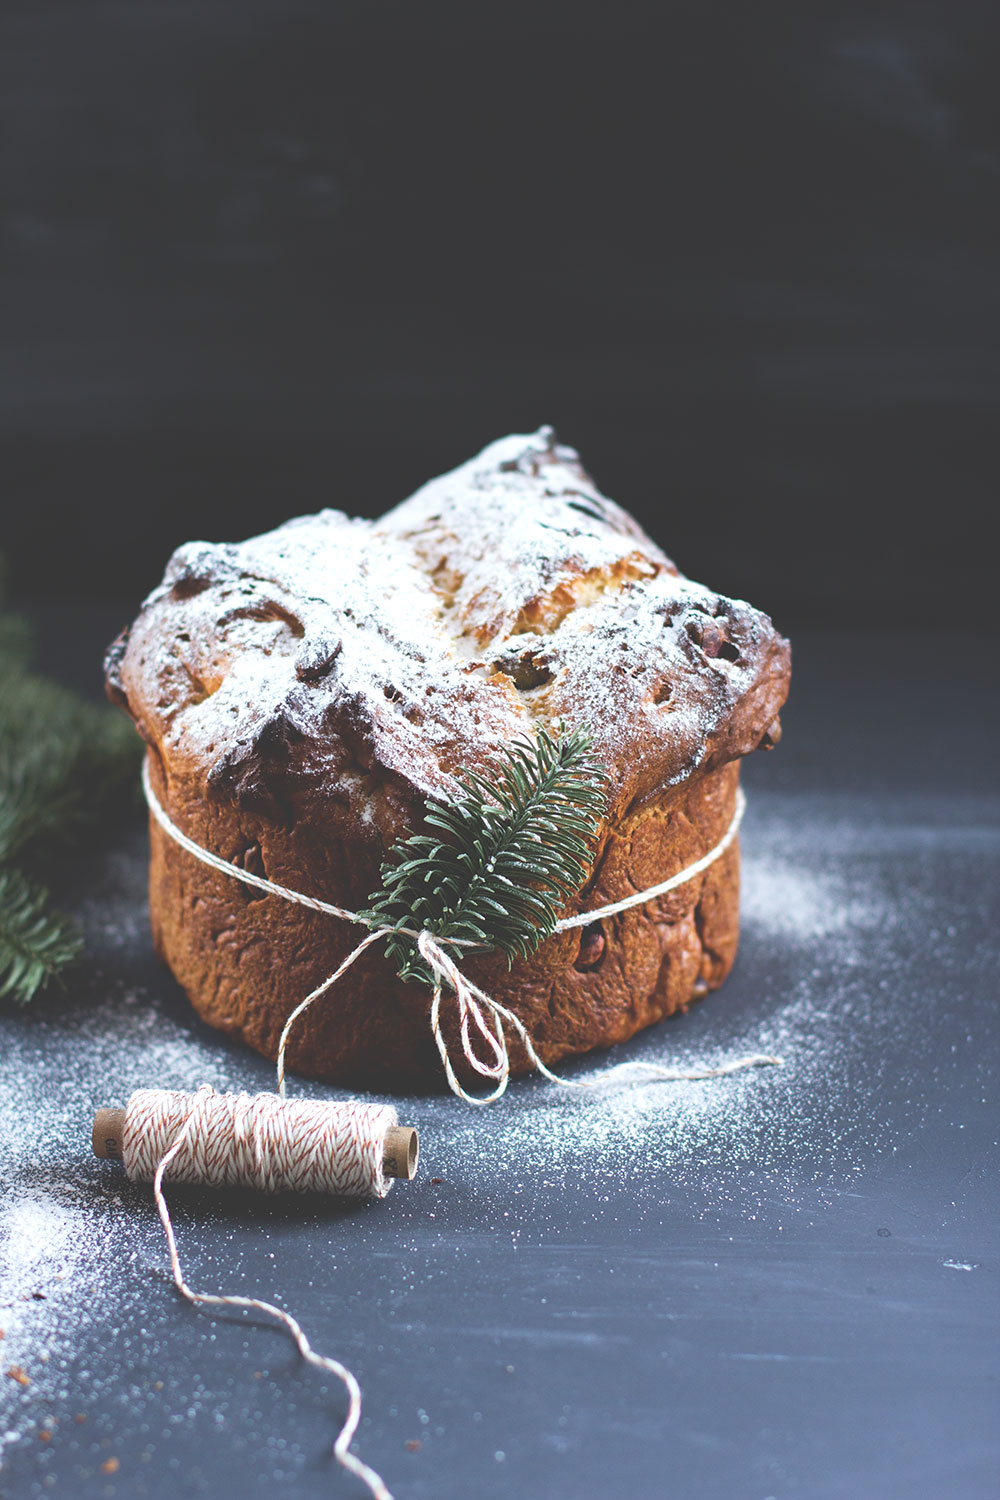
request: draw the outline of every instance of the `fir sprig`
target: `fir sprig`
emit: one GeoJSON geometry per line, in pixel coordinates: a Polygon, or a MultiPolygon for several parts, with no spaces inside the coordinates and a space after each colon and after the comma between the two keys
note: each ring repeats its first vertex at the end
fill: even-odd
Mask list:
{"type": "Polygon", "coordinates": [[[30,882],[18,869],[10,868],[0,871],[0,995],[26,1000],[78,958],[83,945],[81,935],[68,919],[50,908],[47,890],[30,882]]]}
{"type": "Polygon", "coordinates": [[[0,665],[0,865],[12,859],[43,862],[54,850],[71,848],[108,821],[113,809],[134,805],[140,744],[130,723],[111,709],[84,701],[59,684],[25,670],[4,671],[0,665]]]}
{"type": "MultiPolygon", "coordinates": [[[[369,917],[388,926],[429,930],[439,937],[460,938],[500,952],[509,960],[529,955],[552,931],[566,899],[581,887],[590,865],[595,838],[606,806],[606,774],[590,752],[590,732],[583,728],[557,740],[543,730],[535,740],[515,741],[504,760],[490,768],[490,775],[467,770],[456,777],[465,795],[451,803],[431,800],[424,821],[433,832],[415,834],[395,845],[382,869],[383,888],[371,898],[369,917]]],[[[411,938],[400,932],[389,938],[386,951],[397,961],[403,980],[426,980],[431,977],[411,938]]]]}
{"type": "Polygon", "coordinates": [[[51,906],[47,886],[60,872],[62,853],[102,838],[135,803],[140,742],[129,724],[110,709],[86,702],[69,690],[26,669],[30,650],[30,628],[19,616],[0,616],[0,996],[25,1002],[76,959],[83,941],[71,921],[51,906]]]}

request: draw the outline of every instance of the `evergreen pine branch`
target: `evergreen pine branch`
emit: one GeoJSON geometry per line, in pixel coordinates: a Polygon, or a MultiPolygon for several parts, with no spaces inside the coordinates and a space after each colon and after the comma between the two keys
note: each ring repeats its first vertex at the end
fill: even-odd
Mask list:
{"type": "MultiPolygon", "coordinates": [[[[468,771],[456,777],[465,794],[452,804],[430,800],[424,821],[431,832],[415,834],[395,845],[382,869],[383,888],[372,896],[368,917],[387,926],[429,930],[440,937],[460,938],[503,953],[508,961],[529,955],[552,931],[565,902],[582,884],[591,863],[593,842],[606,807],[606,774],[590,753],[590,732],[582,728],[558,740],[541,731],[535,741],[518,741],[509,747],[507,758],[485,774],[468,771]]],[[[387,952],[399,963],[403,980],[428,980],[431,976],[412,939],[399,932],[388,939],[387,952]]]]}
{"type": "Polygon", "coordinates": [[[0,872],[0,997],[11,997],[21,1003],[30,1001],[37,991],[77,958],[82,948],[82,937],[70,921],[50,907],[47,890],[30,882],[18,869],[8,868],[0,872]]]}
{"type": "MultiPolygon", "coordinates": [[[[67,688],[26,670],[31,641],[30,627],[19,616],[0,615],[0,994],[25,1002],[78,956],[83,941],[69,920],[49,906],[45,885],[62,852],[107,838],[107,833],[139,800],[137,769],[142,749],[131,725],[111,709],[86,702],[67,688]]],[[[4,580],[0,557],[0,593],[4,580]]]]}
{"type": "Polygon", "coordinates": [[[130,724],[110,709],[84,702],[69,690],[38,675],[10,670],[3,675],[0,699],[0,863],[14,859],[36,863],[54,850],[76,847],[102,827],[116,823],[123,812],[137,805],[137,768],[142,748],[130,724]]]}

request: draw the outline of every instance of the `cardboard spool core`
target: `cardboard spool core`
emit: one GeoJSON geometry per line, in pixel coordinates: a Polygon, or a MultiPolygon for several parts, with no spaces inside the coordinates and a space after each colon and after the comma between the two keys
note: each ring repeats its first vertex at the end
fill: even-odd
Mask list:
{"type": "MultiPolygon", "coordinates": [[[[412,1127],[394,1126],[387,1129],[383,1149],[383,1172],[386,1177],[410,1181],[415,1177],[419,1155],[418,1131],[412,1127]]],[[[121,1161],[123,1152],[123,1130],[126,1113],[124,1109],[101,1108],[95,1114],[92,1135],[92,1144],[95,1155],[102,1159],[121,1161]]]]}

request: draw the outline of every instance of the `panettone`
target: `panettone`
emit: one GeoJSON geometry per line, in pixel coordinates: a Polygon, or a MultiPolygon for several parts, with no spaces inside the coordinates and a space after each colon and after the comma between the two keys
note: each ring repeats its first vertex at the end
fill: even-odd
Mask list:
{"type": "MultiPolygon", "coordinates": [[[[534,435],[503,438],[372,523],[328,509],[236,545],[190,543],[174,553],[162,584],[107,655],[108,692],[128,710],[149,748],[151,785],[169,816],[191,839],[235,865],[356,912],[369,904],[386,853],[401,835],[419,829],[427,796],[454,797],[456,771],[486,768],[533,730],[590,726],[595,754],[609,775],[610,801],[592,872],[566,913],[595,909],[657,884],[712,849],[733,820],[740,757],[776,741],[790,674],[789,645],[759,611],[688,581],[628,515],[595,488],[575,454],[544,428],[534,435]]],[[[468,954],[462,966],[491,996],[520,1016],[545,1062],[623,1040],[721,984],[734,960],[738,934],[738,847],[735,843],[708,870],[667,895],[593,924],[556,934],[510,968],[499,954],[468,954]]],[[[150,899],[156,947],[205,1019],[274,1058],[287,1014],[355,947],[364,929],[252,889],[196,861],[153,822],[150,899]]],[[[441,1065],[429,1027],[430,990],[403,982],[375,945],[302,1018],[290,1040],[289,1065],[301,1072],[357,1084],[423,1085],[441,1079],[441,1065]]],[[[512,1045],[514,1072],[527,1063],[512,1045]]]]}

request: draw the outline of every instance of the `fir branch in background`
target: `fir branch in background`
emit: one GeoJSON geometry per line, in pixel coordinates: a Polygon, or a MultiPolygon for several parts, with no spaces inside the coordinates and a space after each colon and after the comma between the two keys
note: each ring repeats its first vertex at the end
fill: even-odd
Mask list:
{"type": "Polygon", "coordinates": [[[131,726],[111,709],[86,702],[64,687],[27,670],[32,635],[26,621],[15,615],[0,615],[0,996],[25,1002],[72,963],[82,949],[82,939],[70,921],[51,906],[47,888],[59,875],[62,856],[88,843],[102,842],[137,801],[137,771],[142,749],[131,726]]]}
{"type": "MultiPolygon", "coordinates": [[[[489,776],[466,771],[457,777],[466,795],[453,804],[429,801],[425,822],[445,837],[419,833],[395,845],[382,869],[383,888],[373,896],[369,915],[384,925],[428,930],[437,935],[469,940],[512,958],[530,954],[552,931],[566,900],[581,887],[591,862],[593,842],[606,807],[606,774],[590,753],[590,734],[582,727],[566,738],[554,739],[541,730],[536,741],[516,742],[489,776]]],[[[431,977],[411,938],[401,934],[387,940],[387,953],[399,962],[402,979],[428,981],[431,977]]]]}
{"type": "Polygon", "coordinates": [[[13,858],[40,860],[59,848],[79,847],[88,834],[100,832],[124,793],[132,806],[141,748],[130,722],[109,707],[84,701],[63,686],[10,664],[0,656],[0,862],[13,858]]]}
{"type": "Polygon", "coordinates": [[[0,995],[10,995],[23,1002],[31,999],[38,990],[76,960],[83,947],[82,936],[68,919],[51,908],[46,889],[32,884],[17,868],[0,869],[0,995]]]}

